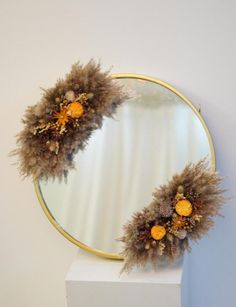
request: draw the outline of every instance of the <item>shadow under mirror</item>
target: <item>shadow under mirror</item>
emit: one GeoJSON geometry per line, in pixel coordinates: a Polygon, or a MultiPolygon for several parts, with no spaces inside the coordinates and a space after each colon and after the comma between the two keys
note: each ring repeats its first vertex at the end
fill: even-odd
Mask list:
{"type": "Polygon", "coordinates": [[[39,181],[39,188],[43,202],[58,225],[67,233],[75,239],[92,248],[100,250],[106,253],[119,253],[121,245],[116,239],[122,236],[122,227],[131,217],[134,212],[139,211],[152,201],[152,194],[156,187],[166,183],[176,172],[180,172],[189,162],[196,162],[207,156],[214,168],[214,153],[210,137],[206,127],[195,110],[178,95],[167,87],[147,79],[135,77],[121,77],[116,81],[123,84],[131,96],[118,110],[113,119],[105,118],[102,129],[95,131],[83,152],[79,152],[75,158],[76,169],[69,172],[67,182],[61,182],[57,180],[39,181]]]}

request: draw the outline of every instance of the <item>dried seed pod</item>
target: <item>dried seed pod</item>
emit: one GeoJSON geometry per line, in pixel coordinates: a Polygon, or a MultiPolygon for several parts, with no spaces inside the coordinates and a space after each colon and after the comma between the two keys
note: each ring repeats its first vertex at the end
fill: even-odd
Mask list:
{"type": "Polygon", "coordinates": [[[146,241],[145,248],[147,251],[150,247],[150,241],[148,241],[147,243],[146,241]]]}
{"type": "Polygon", "coordinates": [[[187,231],[185,229],[182,229],[174,231],[174,235],[180,239],[182,240],[186,238],[187,234],[187,231]]]}
{"type": "Polygon", "coordinates": [[[177,189],[177,192],[180,194],[184,194],[184,186],[183,185],[179,185],[177,189]]]}
{"type": "Polygon", "coordinates": [[[76,99],[76,96],[73,90],[69,90],[71,91],[68,91],[65,93],[65,97],[67,101],[72,102],[76,99]]]}
{"type": "Polygon", "coordinates": [[[151,245],[154,249],[157,245],[157,242],[154,240],[152,240],[151,245]]]}

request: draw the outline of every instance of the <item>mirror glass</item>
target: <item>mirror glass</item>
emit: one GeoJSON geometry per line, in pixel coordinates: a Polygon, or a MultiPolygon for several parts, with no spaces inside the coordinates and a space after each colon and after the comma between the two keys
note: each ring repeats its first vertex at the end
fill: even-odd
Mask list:
{"type": "Polygon", "coordinates": [[[122,227],[125,222],[130,219],[133,213],[140,210],[152,201],[152,194],[155,188],[167,182],[175,173],[180,171],[190,162],[195,162],[207,156],[214,165],[213,149],[211,141],[203,122],[190,105],[174,92],[163,85],[140,78],[125,77],[118,80],[129,92],[132,98],[126,101],[117,111],[113,119],[105,118],[102,129],[95,131],[83,152],[79,152],[76,157],[76,169],[71,171],[66,182],[52,181],[40,181],[39,185],[41,196],[52,217],[61,228],[75,239],[95,249],[111,253],[118,253],[121,249],[120,243],[116,239],[122,236],[122,227]]]}

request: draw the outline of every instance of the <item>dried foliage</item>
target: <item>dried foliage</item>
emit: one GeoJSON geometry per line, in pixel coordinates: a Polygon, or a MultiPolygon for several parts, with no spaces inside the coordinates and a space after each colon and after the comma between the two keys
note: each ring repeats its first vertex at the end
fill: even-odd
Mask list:
{"type": "Polygon", "coordinates": [[[121,87],[111,77],[108,72],[101,72],[100,65],[91,60],[87,65],[83,66],[78,63],[73,65],[70,73],[63,79],[57,81],[54,87],[50,88],[44,92],[41,101],[33,106],[28,107],[23,121],[24,125],[24,129],[17,137],[18,148],[14,152],[19,158],[19,167],[21,175],[26,176],[31,176],[35,179],[43,178],[45,179],[58,177],[60,179],[67,175],[68,171],[74,167],[73,158],[78,151],[84,149],[87,143],[89,138],[94,130],[101,127],[104,116],[111,117],[117,108],[125,98],[127,98],[121,87]]]}
{"type": "Polygon", "coordinates": [[[120,239],[124,244],[122,255],[125,259],[125,263],[122,271],[130,271],[135,266],[143,266],[150,261],[156,266],[161,260],[173,262],[183,254],[185,250],[190,250],[189,245],[189,240],[198,240],[206,233],[213,224],[212,217],[219,214],[219,210],[224,201],[223,191],[220,187],[221,179],[216,173],[210,169],[205,159],[195,164],[191,164],[187,165],[181,174],[174,175],[172,179],[167,185],[163,185],[153,193],[154,199],[152,203],[142,211],[134,214],[133,219],[124,226],[124,236],[120,239]],[[157,238],[160,233],[154,233],[157,237],[153,235],[154,226],[161,226],[165,231],[164,237],[157,238]]]}

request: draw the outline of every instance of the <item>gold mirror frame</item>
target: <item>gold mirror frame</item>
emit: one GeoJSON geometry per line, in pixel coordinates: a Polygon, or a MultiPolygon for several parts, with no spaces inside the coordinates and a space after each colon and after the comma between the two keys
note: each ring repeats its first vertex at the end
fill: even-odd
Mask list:
{"type": "MultiPolygon", "coordinates": [[[[204,120],[202,116],[195,106],[182,94],[176,89],[172,86],[167,83],[157,79],[143,75],[130,73],[120,73],[118,74],[112,74],[112,78],[116,79],[129,78],[142,80],[152,82],[162,86],[168,89],[174,93],[182,99],[193,111],[196,115],[200,121],[206,133],[208,140],[210,148],[211,155],[212,165],[213,170],[216,170],[216,163],[214,147],[212,139],[210,133],[204,120]]],[[[107,252],[93,248],[83,243],[76,239],[63,229],[54,218],[46,204],[40,189],[39,182],[34,180],[34,185],[37,197],[42,208],[47,217],[51,223],[64,237],[77,246],[85,250],[94,254],[105,258],[119,260],[124,260],[119,254],[107,252]]]]}

